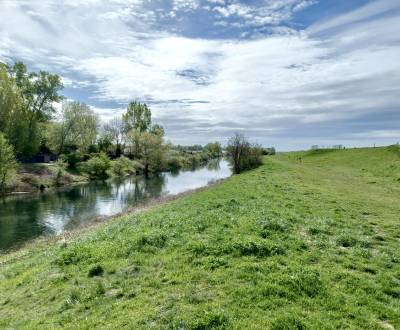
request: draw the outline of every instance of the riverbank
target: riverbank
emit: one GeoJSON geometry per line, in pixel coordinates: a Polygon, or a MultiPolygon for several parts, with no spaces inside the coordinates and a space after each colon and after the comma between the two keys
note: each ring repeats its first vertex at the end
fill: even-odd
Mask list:
{"type": "Polygon", "coordinates": [[[6,196],[25,194],[30,194],[51,189],[85,183],[89,181],[87,177],[71,171],[63,170],[60,174],[56,163],[40,163],[36,164],[20,164],[12,184],[8,188],[6,196]]]}
{"type": "Polygon", "coordinates": [[[358,328],[393,329],[400,326],[400,261],[397,255],[400,244],[400,232],[398,224],[400,189],[400,152],[398,147],[280,154],[266,159],[263,166],[253,171],[232,177],[220,184],[163,205],[156,206],[141,213],[124,215],[95,229],[84,231],[60,243],[37,242],[19,251],[0,257],[0,328],[126,328],[147,329],[151,328],[218,329],[358,328]]]}

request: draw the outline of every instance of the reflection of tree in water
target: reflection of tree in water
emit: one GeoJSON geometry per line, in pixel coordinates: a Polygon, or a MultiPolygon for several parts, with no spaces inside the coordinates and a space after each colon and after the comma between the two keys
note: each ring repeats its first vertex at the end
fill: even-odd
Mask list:
{"type": "Polygon", "coordinates": [[[142,177],[132,177],[129,182],[133,185],[134,189],[130,189],[128,193],[124,195],[124,199],[123,203],[127,206],[132,206],[142,201],[146,200],[150,198],[157,198],[161,196],[165,185],[165,174],[160,174],[148,178],[142,177]]]}
{"type": "Polygon", "coordinates": [[[59,220],[63,226],[63,229],[72,229],[84,223],[98,215],[97,211],[98,205],[100,199],[110,198],[112,195],[112,190],[110,185],[103,182],[93,182],[89,184],[80,186],[67,192],[65,195],[61,195],[60,198],[61,203],[60,210],[57,215],[59,220]]]}
{"type": "MultiPolygon", "coordinates": [[[[160,197],[166,193],[167,177],[171,179],[179,176],[182,172],[162,174],[147,178],[143,177],[131,177],[120,180],[111,180],[103,182],[96,182],[67,188],[38,195],[20,196],[0,200],[0,250],[16,245],[18,241],[23,242],[44,234],[57,233],[74,228],[99,216],[115,214],[127,207],[132,207],[142,201],[160,197]]],[[[220,169],[218,160],[208,163],[207,170],[216,172],[220,169]]],[[[185,179],[180,185],[185,185],[185,179]]],[[[196,181],[196,176],[192,177],[196,181]]],[[[184,172],[192,172],[185,170],[184,172]]]]}
{"type": "Polygon", "coordinates": [[[218,157],[217,159],[213,159],[208,162],[207,165],[207,169],[210,171],[217,171],[221,169],[220,164],[220,160],[218,157]]]}
{"type": "Polygon", "coordinates": [[[6,249],[18,242],[22,242],[42,235],[45,230],[45,228],[37,221],[40,214],[40,204],[37,198],[32,200],[26,200],[26,198],[17,198],[15,199],[1,201],[0,216],[0,249],[6,249]]]}

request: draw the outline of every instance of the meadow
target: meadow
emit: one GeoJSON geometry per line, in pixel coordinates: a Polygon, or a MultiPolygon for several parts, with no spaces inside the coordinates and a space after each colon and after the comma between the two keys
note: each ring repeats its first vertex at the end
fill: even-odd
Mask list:
{"type": "Polygon", "coordinates": [[[55,239],[34,242],[17,251],[0,256],[0,328],[11,329],[110,329],[389,329],[400,329],[400,146],[391,147],[338,150],[321,150],[278,154],[265,158],[262,166],[196,193],[140,213],[128,214],[93,229],[55,239]]]}

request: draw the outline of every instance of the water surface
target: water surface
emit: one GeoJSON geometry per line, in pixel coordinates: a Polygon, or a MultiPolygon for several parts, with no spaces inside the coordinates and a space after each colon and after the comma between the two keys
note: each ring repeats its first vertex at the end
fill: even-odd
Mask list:
{"type": "Polygon", "coordinates": [[[8,197],[0,201],[0,250],[6,250],[13,247],[17,247],[22,243],[43,235],[50,235],[59,234],[66,230],[70,230],[86,224],[101,216],[112,216],[136,205],[141,202],[156,198],[172,195],[205,186],[209,183],[230,176],[231,172],[227,162],[223,160],[210,162],[207,166],[191,170],[180,171],[176,173],[163,173],[149,178],[141,177],[131,177],[120,180],[110,180],[103,182],[93,182],[36,195],[8,197]]]}

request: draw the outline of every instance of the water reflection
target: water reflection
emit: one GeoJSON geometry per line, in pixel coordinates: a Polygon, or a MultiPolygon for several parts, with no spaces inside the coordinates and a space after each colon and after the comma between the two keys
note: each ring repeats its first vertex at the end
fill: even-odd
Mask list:
{"type": "Polygon", "coordinates": [[[204,186],[213,181],[228,177],[231,173],[227,161],[211,161],[206,167],[172,173],[164,173],[150,178],[138,177],[132,177],[121,180],[112,180],[104,182],[94,182],[49,193],[32,196],[26,196],[10,197],[0,201],[0,249],[5,249],[15,246],[23,242],[42,235],[58,234],[84,224],[100,216],[110,216],[118,213],[141,202],[171,194],[176,194],[204,186]]]}

